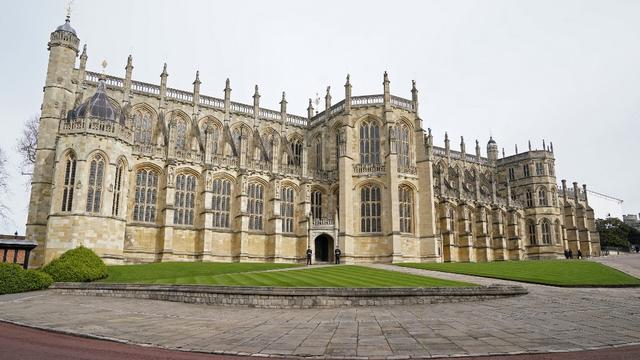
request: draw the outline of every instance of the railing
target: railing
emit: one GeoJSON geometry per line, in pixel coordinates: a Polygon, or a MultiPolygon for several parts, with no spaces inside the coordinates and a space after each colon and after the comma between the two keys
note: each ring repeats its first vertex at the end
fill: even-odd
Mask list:
{"type": "Polygon", "coordinates": [[[312,222],[313,226],[316,227],[333,227],[335,226],[335,222],[334,218],[314,218],[312,222]]]}
{"type": "Polygon", "coordinates": [[[132,91],[133,91],[141,93],[155,95],[159,95],[160,93],[160,87],[156,85],[151,84],[137,81],[132,81],[132,91]]]}
{"type": "Polygon", "coordinates": [[[213,157],[212,160],[212,164],[217,166],[224,167],[238,167],[239,165],[239,159],[236,157],[228,157],[220,156],[218,157],[213,157]]]}
{"type": "Polygon", "coordinates": [[[398,165],[398,173],[414,175],[417,175],[417,169],[415,166],[407,165],[398,165]]]}
{"type": "Polygon", "coordinates": [[[252,106],[247,105],[235,102],[230,102],[230,110],[234,112],[242,113],[250,115],[253,115],[254,111],[252,106]]]}
{"type": "Polygon", "coordinates": [[[384,102],[384,96],[382,95],[369,95],[365,96],[358,96],[352,97],[351,105],[355,107],[358,106],[367,106],[372,105],[383,104],[384,102]]]}
{"type": "Polygon", "coordinates": [[[355,174],[372,173],[384,173],[385,171],[385,165],[383,164],[353,164],[353,171],[355,174]]]}
{"type": "Polygon", "coordinates": [[[94,118],[90,118],[86,119],[82,118],[68,121],[62,121],[60,124],[60,134],[89,133],[120,138],[131,143],[133,139],[133,132],[117,123],[110,120],[105,120],[94,118]]]}
{"type": "Polygon", "coordinates": [[[332,170],[314,170],[313,173],[313,178],[317,180],[324,181],[335,179],[337,174],[336,171],[332,170]]]}
{"type": "Polygon", "coordinates": [[[281,113],[273,110],[266,109],[260,108],[259,113],[259,117],[263,119],[269,120],[280,121],[281,119],[281,113]]]}
{"type": "Polygon", "coordinates": [[[163,158],[165,155],[165,147],[156,146],[152,144],[135,144],[133,149],[133,153],[136,154],[149,156],[163,158]]]}
{"type": "Polygon", "coordinates": [[[434,146],[433,148],[432,146],[432,151],[433,155],[443,157],[447,156],[446,155],[446,149],[434,146]]]}
{"type": "Polygon", "coordinates": [[[224,109],[224,100],[212,97],[201,95],[200,98],[200,105],[208,107],[210,107],[218,109],[224,109]]]}
{"type": "Polygon", "coordinates": [[[391,95],[390,97],[391,105],[397,107],[411,111],[413,110],[413,104],[411,100],[406,99],[391,95]]]}
{"type": "Polygon", "coordinates": [[[169,88],[167,90],[167,98],[172,99],[178,100],[180,101],[193,102],[193,93],[175,89],[169,88]]]}
{"type": "Polygon", "coordinates": [[[99,82],[100,78],[103,77],[105,78],[105,83],[109,86],[119,88],[124,88],[124,79],[116,77],[106,75],[102,75],[98,73],[87,71],[85,74],[85,81],[95,83],[99,82]]]}
{"type": "Polygon", "coordinates": [[[292,125],[305,127],[307,124],[307,118],[295,115],[287,114],[286,122],[289,124],[293,124],[292,125]]]}
{"type": "Polygon", "coordinates": [[[266,161],[252,161],[248,163],[248,168],[256,170],[266,171],[270,171],[271,169],[271,163],[270,163],[266,161]]]}
{"type": "Polygon", "coordinates": [[[203,158],[202,154],[201,153],[197,151],[187,150],[176,150],[175,153],[175,158],[180,159],[192,162],[202,162],[203,158]]]}
{"type": "MultiPolygon", "coordinates": [[[[469,154],[465,154],[465,161],[476,163],[482,165],[487,165],[490,161],[486,158],[481,157],[479,158],[475,155],[469,154]]],[[[438,157],[446,157],[446,149],[444,148],[433,146],[432,149],[432,154],[438,157]]],[[[451,159],[462,159],[462,153],[458,151],[451,150],[449,151],[451,159]]]]}
{"type": "Polygon", "coordinates": [[[330,114],[331,116],[335,116],[340,113],[344,110],[344,107],[345,101],[343,100],[334,105],[330,108],[330,114]]]}
{"type": "Polygon", "coordinates": [[[283,165],[280,167],[280,171],[285,174],[292,175],[301,176],[302,174],[302,169],[300,166],[292,165],[283,165]]]}

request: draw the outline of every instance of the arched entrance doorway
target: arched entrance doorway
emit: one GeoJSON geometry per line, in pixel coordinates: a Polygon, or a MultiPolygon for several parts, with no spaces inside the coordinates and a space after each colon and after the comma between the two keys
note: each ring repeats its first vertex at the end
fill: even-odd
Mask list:
{"type": "Polygon", "coordinates": [[[326,234],[321,234],[315,238],[315,262],[326,262],[333,261],[334,241],[332,237],[326,234]]]}

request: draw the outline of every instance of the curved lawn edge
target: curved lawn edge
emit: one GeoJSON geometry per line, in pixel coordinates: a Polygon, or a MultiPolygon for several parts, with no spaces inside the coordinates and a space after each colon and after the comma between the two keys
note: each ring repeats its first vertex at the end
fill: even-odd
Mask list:
{"type": "MultiPolygon", "coordinates": [[[[416,269],[488,278],[542,285],[566,288],[631,288],[640,287],[640,279],[637,278],[623,271],[601,263],[587,261],[571,260],[566,262],[562,260],[527,260],[523,261],[506,261],[487,263],[413,263],[392,264],[397,266],[416,269]],[[530,277],[525,277],[516,275],[489,273],[481,269],[460,269],[464,267],[492,266],[497,268],[506,264],[526,264],[528,265],[535,264],[541,267],[551,264],[549,263],[576,266],[571,264],[586,264],[578,266],[586,266],[601,267],[602,270],[609,272],[614,280],[619,281],[622,279],[628,283],[617,283],[613,282],[609,283],[596,283],[580,282],[580,279],[568,279],[575,282],[573,283],[549,280],[540,280],[530,277]]],[[[558,276],[567,276],[562,271],[558,276]]],[[[588,274],[582,274],[582,276],[588,276],[588,274]]]]}
{"type": "Polygon", "coordinates": [[[441,303],[484,300],[523,295],[529,293],[524,287],[517,285],[497,285],[466,287],[429,287],[407,288],[399,287],[377,288],[330,288],[308,287],[302,288],[230,286],[188,285],[122,284],[88,283],[56,283],[49,288],[59,294],[68,295],[116,297],[227,306],[241,306],[263,308],[315,308],[369,306],[407,305],[441,303]]]}

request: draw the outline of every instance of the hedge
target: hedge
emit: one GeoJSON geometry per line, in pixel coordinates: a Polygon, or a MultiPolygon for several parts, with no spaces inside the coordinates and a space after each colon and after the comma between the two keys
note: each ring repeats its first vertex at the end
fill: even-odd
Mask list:
{"type": "Polygon", "coordinates": [[[38,270],[24,270],[21,265],[10,263],[0,263],[0,294],[7,294],[46,289],[54,282],[50,275],[38,270]]]}
{"type": "Polygon", "coordinates": [[[78,248],[67,251],[58,258],[46,265],[42,270],[47,273],[57,282],[89,282],[104,278],[108,275],[106,266],[100,257],[96,255],[93,251],[80,245],[78,248]]]}

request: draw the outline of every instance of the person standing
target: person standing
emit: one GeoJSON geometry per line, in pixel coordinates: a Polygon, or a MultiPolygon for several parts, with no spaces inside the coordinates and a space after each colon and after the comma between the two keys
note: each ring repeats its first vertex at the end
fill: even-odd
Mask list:
{"type": "Polygon", "coordinates": [[[577,252],[577,259],[582,259],[582,253],[580,249],[578,249],[577,252]]]}
{"type": "Polygon", "coordinates": [[[309,248],[308,248],[306,252],[306,258],[307,260],[306,265],[311,265],[311,260],[313,251],[309,248]]]}
{"type": "Polygon", "coordinates": [[[334,252],[335,256],[335,264],[340,264],[340,262],[341,250],[338,248],[336,248],[334,252]]]}

